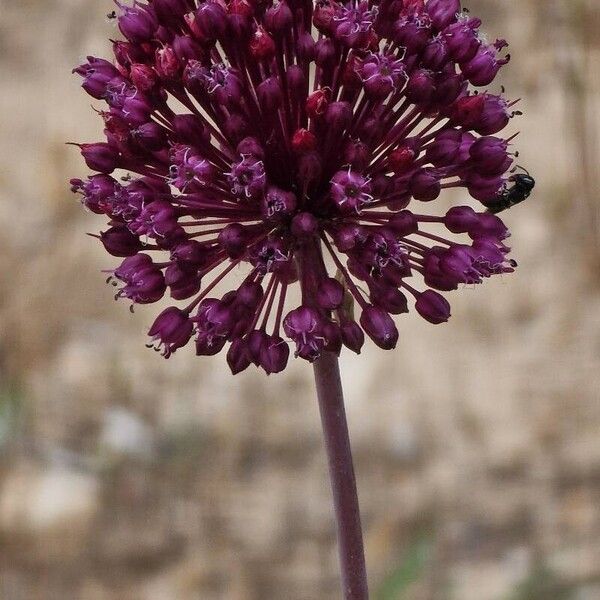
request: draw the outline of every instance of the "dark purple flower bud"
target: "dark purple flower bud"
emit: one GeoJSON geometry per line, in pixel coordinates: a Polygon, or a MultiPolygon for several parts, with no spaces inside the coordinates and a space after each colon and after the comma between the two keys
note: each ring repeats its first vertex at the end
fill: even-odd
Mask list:
{"type": "Polygon", "coordinates": [[[261,201],[261,210],[263,218],[268,219],[280,219],[291,216],[295,212],[297,204],[296,195],[292,192],[283,190],[275,186],[269,186],[261,201]]]}
{"type": "Polygon", "coordinates": [[[260,357],[262,349],[266,342],[267,342],[268,336],[263,330],[252,330],[247,336],[245,340],[246,341],[247,353],[252,363],[256,366],[260,366],[260,357]]]}
{"type": "Polygon", "coordinates": [[[299,58],[304,61],[307,62],[314,60],[315,54],[315,41],[310,33],[304,32],[299,37],[297,43],[297,53],[299,58]]]}
{"type": "Polygon", "coordinates": [[[134,63],[143,62],[146,58],[145,52],[141,46],[123,41],[113,41],[113,49],[116,61],[121,68],[121,72],[126,72],[129,67],[134,63]]]}
{"type": "Polygon", "coordinates": [[[372,97],[382,99],[403,85],[406,80],[405,65],[393,55],[377,54],[370,53],[363,63],[361,69],[360,74],[364,83],[366,93],[372,97]]]}
{"type": "Polygon", "coordinates": [[[355,224],[344,224],[335,231],[334,238],[335,243],[340,252],[347,252],[365,241],[367,237],[365,230],[359,225],[355,224]]]}
{"type": "Polygon", "coordinates": [[[437,167],[441,167],[450,166],[454,164],[459,153],[460,145],[462,141],[463,135],[462,131],[455,129],[447,129],[438,134],[431,144],[426,147],[426,156],[427,160],[437,167]]]}
{"type": "Polygon", "coordinates": [[[509,62],[510,56],[499,60],[497,57],[497,48],[493,45],[481,45],[478,49],[474,57],[462,65],[462,74],[475,86],[485,86],[490,84],[495,78],[501,67],[509,62]]]}
{"type": "Polygon", "coordinates": [[[236,150],[239,155],[246,156],[251,156],[261,160],[264,158],[264,150],[262,146],[256,138],[251,137],[247,137],[240,142],[237,146],[236,150]]]}
{"type": "Polygon", "coordinates": [[[481,43],[477,33],[477,29],[482,22],[478,19],[474,19],[462,17],[455,22],[451,24],[444,30],[449,54],[453,60],[460,63],[464,63],[472,59],[475,55],[481,43]]]}
{"type": "Polygon", "coordinates": [[[471,207],[465,206],[457,206],[450,209],[446,214],[444,218],[444,224],[448,230],[454,233],[465,233],[470,231],[478,225],[479,221],[478,215],[471,207]]]}
{"type": "Polygon", "coordinates": [[[262,286],[258,283],[254,282],[244,282],[238,289],[236,299],[243,305],[251,309],[255,309],[259,304],[262,299],[264,294],[262,286]]]}
{"type": "Polygon", "coordinates": [[[470,155],[475,167],[479,173],[487,177],[494,177],[504,174],[510,167],[512,160],[508,155],[507,150],[508,145],[507,141],[496,137],[489,136],[480,138],[473,143],[470,148],[470,155]]]}
{"type": "Polygon", "coordinates": [[[259,365],[264,369],[267,374],[278,373],[284,370],[287,364],[289,357],[289,346],[280,336],[267,336],[261,345],[259,356],[259,365]]]}
{"type": "Polygon", "coordinates": [[[317,139],[314,133],[306,129],[302,128],[297,130],[296,130],[292,138],[291,145],[295,153],[301,154],[315,150],[317,143],[317,139]]]}
{"type": "Polygon", "coordinates": [[[293,23],[293,14],[285,0],[278,2],[276,2],[266,11],[264,20],[267,30],[276,37],[282,35],[292,27],[293,23]]]}
{"type": "Polygon", "coordinates": [[[447,62],[449,58],[447,46],[445,38],[441,35],[438,35],[429,42],[423,51],[422,62],[425,67],[434,71],[439,71],[447,62]]]}
{"type": "Polygon", "coordinates": [[[320,176],[322,172],[322,162],[318,152],[308,152],[301,156],[298,161],[298,177],[302,183],[307,184],[316,181],[320,176]]]}
{"type": "Polygon", "coordinates": [[[183,300],[192,297],[199,292],[201,284],[201,279],[196,268],[188,266],[183,263],[173,263],[166,268],[165,275],[165,283],[170,289],[171,297],[176,300],[183,300]]]}
{"type": "Polygon", "coordinates": [[[161,299],[166,289],[164,277],[160,269],[155,265],[149,255],[140,253],[125,259],[121,265],[115,271],[113,275],[126,284],[118,293],[117,297],[127,297],[136,303],[143,304],[152,303],[161,299]]]}
{"type": "Polygon", "coordinates": [[[443,272],[440,265],[442,259],[446,251],[446,248],[437,247],[433,247],[424,254],[424,280],[426,285],[442,291],[449,291],[457,289],[459,282],[455,277],[448,275],[447,271],[443,272]]]}
{"type": "Polygon", "coordinates": [[[396,346],[399,335],[393,320],[385,310],[375,306],[370,305],[363,309],[360,319],[360,323],[363,329],[376,345],[383,349],[392,349],[396,346]]]}
{"type": "Polygon", "coordinates": [[[117,168],[118,164],[118,154],[108,143],[93,143],[89,144],[83,144],[79,145],[83,157],[88,167],[93,170],[102,173],[109,174],[117,168]]]}
{"type": "Polygon", "coordinates": [[[319,282],[316,298],[319,307],[326,310],[333,310],[339,308],[344,298],[344,288],[341,283],[334,278],[328,278],[319,282]]]}
{"type": "Polygon", "coordinates": [[[482,110],[478,121],[474,124],[473,129],[478,133],[482,135],[492,135],[502,130],[508,123],[510,119],[510,115],[508,111],[508,105],[505,99],[500,96],[485,93],[481,95],[483,102],[482,110]]]}
{"type": "Polygon", "coordinates": [[[435,81],[433,72],[426,69],[416,69],[410,76],[408,80],[405,92],[407,98],[416,104],[428,102],[432,97],[435,91],[435,81]]]}
{"type": "Polygon", "coordinates": [[[246,229],[243,225],[236,223],[231,223],[222,230],[218,237],[218,243],[226,252],[229,257],[233,259],[241,258],[245,254],[247,249],[246,245],[247,239],[247,234],[246,229]]]}
{"type": "Polygon", "coordinates": [[[166,80],[174,79],[178,76],[182,66],[173,48],[168,45],[166,45],[156,50],[155,68],[160,77],[166,80]]]}
{"type": "Polygon", "coordinates": [[[283,95],[280,83],[278,77],[269,77],[259,84],[256,91],[259,102],[265,116],[269,117],[281,106],[283,99],[283,95]]]}
{"type": "Polygon", "coordinates": [[[435,84],[436,88],[433,97],[434,101],[443,107],[447,106],[456,101],[459,96],[463,93],[467,86],[463,76],[452,71],[448,72],[444,72],[436,74],[435,79],[435,84]]]}
{"type": "Polygon", "coordinates": [[[371,192],[370,179],[366,178],[358,173],[348,170],[346,171],[338,171],[331,180],[330,194],[333,201],[340,211],[344,214],[358,214],[364,206],[372,202],[373,198],[371,192]]]}
{"type": "Polygon", "coordinates": [[[193,114],[180,114],[174,116],[171,121],[175,135],[176,141],[198,147],[207,144],[210,140],[210,134],[199,117],[193,114]]]}
{"type": "Polygon", "coordinates": [[[417,200],[427,202],[434,200],[440,195],[441,189],[440,177],[436,174],[434,170],[428,168],[424,168],[416,172],[410,179],[409,187],[411,195],[417,200]]]}
{"type": "Polygon", "coordinates": [[[312,308],[304,306],[300,307],[288,313],[284,320],[283,325],[286,335],[296,343],[296,355],[311,362],[318,358],[324,348],[326,342],[323,329],[322,319],[318,312],[312,308]]]}
{"type": "Polygon", "coordinates": [[[458,15],[461,11],[461,5],[460,0],[429,0],[426,5],[426,9],[436,29],[441,30],[457,20],[458,15]]]}
{"type": "Polygon", "coordinates": [[[357,354],[360,354],[364,341],[364,333],[360,326],[355,321],[343,321],[340,327],[340,331],[343,344],[348,348],[357,354]]]}
{"type": "Polygon", "coordinates": [[[342,346],[342,341],[340,329],[336,322],[326,319],[323,322],[323,332],[326,342],[324,349],[339,356],[342,346]]]}
{"type": "Polygon", "coordinates": [[[249,46],[250,51],[253,57],[258,60],[265,60],[269,59],[274,55],[276,47],[273,39],[265,30],[262,26],[259,26],[252,35],[249,46]]]}
{"type": "Polygon", "coordinates": [[[227,354],[227,362],[233,374],[235,375],[243,371],[249,367],[251,363],[246,342],[243,338],[235,338],[231,344],[227,354]]]}
{"type": "Polygon", "coordinates": [[[307,80],[303,70],[299,65],[294,64],[288,67],[286,73],[287,80],[290,91],[290,94],[293,98],[304,101],[304,91],[307,86],[307,80]]]}
{"type": "Polygon", "coordinates": [[[415,150],[407,146],[401,146],[390,153],[388,160],[388,164],[392,171],[397,175],[403,175],[412,171],[414,167],[416,156],[415,150]]]}
{"type": "Polygon", "coordinates": [[[252,28],[251,19],[254,10],[247,0],[231,0],[229,7],[228,22],[231,35],[238,39],[246,39],[250,36],[252,28]]]}
{"type": "Polygon", "coordinates": [[[199,267],[205,264],[210,253],[209,249],[201,243],[195,240],[188,239],[179,243],[172,248],[170,255],[172,260],[193,266],[199,267]]]}
{"type": "Polygon", "coordinates": [[[157,151],[165,147],[167,143],[167,139],[165,131],[160,125],[152,121],[141,125],[131,131],[132,137],[139,146],[144,150],[151,152],[157,151]]]}
{"type": "Polygon", "coordinates": [[[312,236],[319,230],[319,222],[315,216],[308,212],[301,212],[294,216],[291,226],[291,231],[294,236],[300,238],[307,238],[312,236]]]}
{"type": "Polygon", "coordinates": [[[393,26],[393,36],[395,41],[402,46],[406,48],[409,54],[414,54],[420,52],[426,46],[430,39],[431,33],[431,23],[428,15],[424,14],[417,15],[413,14],[408,14],[400,17],[393,26]]]}
{"type": "Polygon", "coordinates": [[[191,38],[187,36],[177,35],[172,39],[172,48],[178,60],[184,63],[191,60],[199,59],[203,57],[204,52],[201,46],[191,38]]]}
{"type": "Polygon", "coordinates": [[[319,67],[327,69],[332,67],[338,62],[338,54],[334,42],[328,38],[322,38],[315,44],[315,62],[319,67]]]}
{"type": "Polygon", "coordinates": [[[485,105],[485,96],[482,94],[469,94],[459,98],[451,108],[451,117],[453,122],[466,129],[471,129],[480,122],[485,105]]]}
{"type": "Polygon", "coordinates": [[[348,127],[352,119],[352,110],[348,102],[342,101],[329,104],[325,116],[325,120],[328,126],[336,131],[340,131],[348,127]]]}
{"type": "Polygon", "coordinates": [[[328,108],[331,91],[328,87],[323,89],[318,89],[308,96],[306,103],[306,109],[307,115],[313,119],[325,114],[328,108]]]}
{"type": "Polygon", "coordinates": [[[100,239],[105,248],[112,256],[121,257],[125,257],[132,256],[141,250],[143,246],[139,238],[133,235],[125,225],[117,225],[100,234],[100,239]]]}
{"type": "Polygon", "coordinates": [[[241,114],[234,114],[236,113],[230,115],[228,119],[223,126],[223,131],[226,136],[235,142],[242,140],[249,132],[249,128],[248,123],[241,114]]]}
{"type": "Polygon", "coordinates": [[[501,191],[504,185],[504,180],[500,177],[486,178],[474,172],[471,172],[467,174],[465,181],[469,192],[472,197],[483,203],[489,202],[493,203],[497,198],[501,191]]]}
{"type": "Polygon", "coordinates": [[[450,310],[450,306],[446,299],[440,294],[432,290],[426,290],[418,295],[415,306],[418,313],[425,319],[431,323],[436,324],[447,322],[451,315],[450,310]]]}
{"type": "Polygon", "coordinates": [[[403,237],[409,235],[418,231],[418,221],[414,214],[407,210],[401,210],[400,212],[393,214],[390,218],[388,223],[390,228],[395,232],[398,237],[403,237]]]}
{"type": "Polygon", "coordinates": [[[376,305],[378,306],[388,313],[396,315],[408,312],[408,306],[406,296],[398,289],[390,285],[385,285],[374,288],[371,296],[376,305]]]}
{"type": "Polygon", "coordinates": [[[510,235],[506,226],[500,218],[496,215],[485,212],[483,213],[476,213],[478,222],[469,229],[469,234],[472,238],[485,237],[489,237],[498,240],[504,240],[510,235]]]}
{"type": "Polygon", "coordinates": [[[145,64],[137,63],[131,66],[130,74],[131,80],[136,88],[142,92],[148,92],[154,89],[158,82],[158,76],[155,70],[150,66],[145,64]]]}
{"type": "Polygon", "coordinates": [[[104,59],[88,56],[87,63],[81,65],[72,71],[76,73],[84,78],[82,87],[88,94],[97,99],[103,99],[106,93],[108,83],[115,78],[120,77],[120,73],[114,65],[108,61],[104,59]]]}
{"type": "Polygon", "coordinates": [[[330,34],[332,30],[333,19],[337,12],[339,5],[335,2],[331,0],[319,0],[314,7],[313,18],[313,23],[317,30],[323,34],[330,34]]]}
{"type": "Polygon", "coordinates": [[[244,156],[241,160],[232,164],[231,171],[228,175],[228,180],[231,187],[231,193],[245,200],[254,200],[261,197],[264,192],[266,185],[266,175],[263,162],[252,156],[244,156]]]}
{"type": "Polygon", "coordinates": [[[195,14],[195,21],[199,29],[206,41],[210,41],[223,38],[227,31],[227,14],[222,6],[217,1],[208,0],[201,3],[195,14]]]}
{"type": "Polygon", "coordinates": [[[175,307],[169,307],[160,313],[148,333],[154,343],[156,348],[162,350],[163,357],[168,358],[178,349],[186,345],[191,338],[193,331],[193,324],[188,314],[175,307]]]}
{"type": "Polygon", "coordinates": [[[343,161],[353,169],[360,171],[367,168],[370,158],[371,158],[368,146],[362,141],[349,139],[345,145],[343,155],[343,161]]]}
{"type": "Polygon", "coordinates": [[[142,43],[150,40],[153,36],[158,26],[158,23],[150,7],[140,5],[136,5],[129,7],[117,2],[122,12],[118,19],[119,28],[125,37],[133,43],[142,43]]]}

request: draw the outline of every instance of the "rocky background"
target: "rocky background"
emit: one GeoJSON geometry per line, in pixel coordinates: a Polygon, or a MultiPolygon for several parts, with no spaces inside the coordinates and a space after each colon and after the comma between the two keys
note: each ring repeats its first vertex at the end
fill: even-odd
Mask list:
{"type": "MultiPolygon", "coordinates": [[[[87,54],[107,51],[106,38],[117,34],[104,16],[112,7],[108,0],[0,0],[0,599],[5,600],[332,600],[339,597],[330,496],[310,367],[297,361],[284,375],[267,378],[253,371],[231,378],[222,357],[202,360],[183,350],[168,362],[144,348],[145,332],[156,310],[144,307],[132,316],[125,305],[115,303],[100,271],[114,264],[84,232],[97,230],[102,222],[82,209],[68,191],[67,179],[84,173],[77,153],[64,140],[92,141],[101,128],[70,69],[87,54]]],[[[511,97],[521,97],[526,117],[518,120],[520,160],[539,181],[534,197],[506,215],[520,267],[515,275],[452,295],[454,319],[436,328],[413,316],[402,320],[400,348],[389,354],[369,346],[359,358],[344,353],[342,364],[360,488],[373,598],[377,600],[592,600],[600,598],[600,210],[598,178],[600,6],[597,0],[470,0],[471,11],[486,18],[488,35],[510,38],[514,60],[502,77],[511,97]]]]}

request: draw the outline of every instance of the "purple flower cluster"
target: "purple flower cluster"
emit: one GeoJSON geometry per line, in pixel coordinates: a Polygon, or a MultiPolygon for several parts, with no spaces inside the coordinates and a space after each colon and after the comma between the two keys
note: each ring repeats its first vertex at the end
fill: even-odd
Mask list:
{"type": "Polygon", "coordinates": [[[119,296],[140,304],[157,302],[167,295],[184,304],[164,309],[149,330],[153,343],[167,357],[194,338],[197,355],[215,355],[228,344],[227,359],[234,374],[253,364],[272,374],[285,369],[289,355],[288,339],[294,343],[296,355],[313,362],[323,351],[361,350],[365,333],[381,348],[392,349],[399,336],[392,316],[407,312],[410,304],[429,323],[447,322],[451,308],[442,293],[515,269],[505,244],[509,232],[498,217],[486,211],[506,188],[513,157],[507,139],[497,136],[510,120],[512,104],[501,96],[475,88],[489,85],[510,56],[502,54],[507,42],[486,43],[479,33],[480,21],[463,11],[458,0],[316,0],[135,0],[132,5],[118,2],[118,25],[125,39],[114,43],[114,61],[91,57],[75,70],[89,95],[107,104],[99,113],[104,121],[105,141],[79,145],[87,165],[96,174],[70,182],[89,211],[107,216],[109,228],[98,236],[108,252],[125,260],[110,274],[119,296]],[[418,207],[434,200],[447,188],[464,188],[484,209],[457,206],[438,216],[418,207]],[[289,287],[299,283],[301,306],[290,306],[289,287]],[[227,291],[227,279],[246,266],[234,290],[227,291]]]}

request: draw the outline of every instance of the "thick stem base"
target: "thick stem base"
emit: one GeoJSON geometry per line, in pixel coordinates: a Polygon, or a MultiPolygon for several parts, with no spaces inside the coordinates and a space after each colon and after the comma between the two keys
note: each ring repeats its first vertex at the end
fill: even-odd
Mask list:
{"type": "Polygon", "coordinates": [[[333,353],[325,352],[314,362],[314,370],[323,430],[328,460],[335,512],[344,600],[368,600],[368,587],[358,498],[341,382],[337,357],[333,353]]]}

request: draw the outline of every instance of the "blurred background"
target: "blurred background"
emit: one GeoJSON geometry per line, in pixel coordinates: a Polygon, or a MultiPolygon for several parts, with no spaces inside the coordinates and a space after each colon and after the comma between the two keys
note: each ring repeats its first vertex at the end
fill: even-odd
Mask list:
{"type": "MultiPolygon", "coordinates": [[[[0,0],[0,443],[0,599],[5,600],[332,600],[340,597],[329,485],[310,368],[298,360],[282,375],[267,378],[254,370],[232,378],[222,357],[198,359],[184,350],[167,362],[143,347],[156,308],[141,308],[134,314],[115,302],[100,270],[117,264],[84,232],[99,230],[102,220],[85,212],[68,190],[68,178],[84,174],[79,154],[63,142],[98,140],[101,126],[71,69],[87,54],[107,55],[107,38],[118,34],[104,16],[113,6],[108,0],[0,0]]],[[[488,35],[509,38],[513,60],[500,81],[527,116],[512,122],[523,163],[539,182],[532,198],[506,215],[519,265],[516,274],[452,295],[453,319],[436,328],[413,316],[401,320],[399,349],[386,353],[368,345],[359,358],[344,352],[341,360],[361,498],[373,600],[594,600],[600,598],[600,220],[599,178],[600,4],[597,0],[470,0],[469,9],[483,18],[488,35]]]]}

